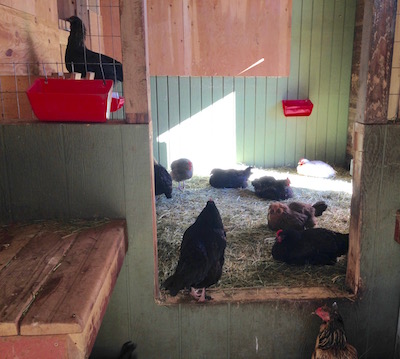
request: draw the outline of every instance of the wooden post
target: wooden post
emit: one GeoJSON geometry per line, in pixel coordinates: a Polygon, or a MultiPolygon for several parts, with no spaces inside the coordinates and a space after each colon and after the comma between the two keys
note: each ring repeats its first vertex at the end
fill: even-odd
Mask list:
{"type": "Polygon", "coordinates": [[[147,38],[145,30],[147,26],[146,11],[146,0],[120,0],[121,24],[121,35],[124,78],[123,86],[124,90],[126,121],[128,123],[145,124],[149,123],[149,99],[150,84],[148,70],[147,47],[147,38]]]}
{"type": "Polygon", "coordinates": [[[382,124],[387,123],[387,118],[391,70],[397,5],[396,7],[396,0],[375,0],[371,1],[365,1],[364,9],[362,38],[361,43],[360,66],[359,82],[360,88],[357,104],[357,121],[366,124],[382,124]]]}

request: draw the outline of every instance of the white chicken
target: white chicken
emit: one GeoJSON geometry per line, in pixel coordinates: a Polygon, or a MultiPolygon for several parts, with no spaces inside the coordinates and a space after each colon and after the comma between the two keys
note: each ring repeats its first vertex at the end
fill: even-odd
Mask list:
{"type": "Polygon", "coordinates": [[[330,165],[322,161],[316,160],[310,161],[307,159],[300,159],[299,163],[298,161],[297,172],[298,174],[307,176],[323,178],[330,178],[335,176],[336,172],[330,165]]]}

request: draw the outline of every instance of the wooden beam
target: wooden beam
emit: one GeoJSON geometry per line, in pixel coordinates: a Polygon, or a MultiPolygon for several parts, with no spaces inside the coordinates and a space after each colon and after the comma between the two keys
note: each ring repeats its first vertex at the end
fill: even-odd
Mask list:
{"type": "Polygon", "coordinates": [[[367,124],[372,124],[387,123],[387,118],[389,94],[394,36],[395,31],[396,9],[397,0],[374,0],[372,1],[365,1],[363,21],[363,26],[360,61],[360,91],[357,104],[357,121],[367,124]]]}
{"type": "MultiPolygon", "coordinates": [[[[337,298],[346,298],[353,301],[357,297],[353,294],[333,288],[323,287],[295,287],[291,288],[287,287],[281,287],[267,288],[264,287],[260,288],[242,288],[220,289],[208,289],[206,293],[214,299],[206,303],[208,305],[226,303],[249,303],[280,300],[311,300],[337,298]]],[[[181,293],[174,297],[169,296],[163,291],[157,301],[161,305],[175,305],[183,303],[188,304],[199,305],[196,301],[187,294],[181,293]]]]}
{"type": "Polygon", "coordinates": [[[124,67],[124,80],[123,84],[125,101],[126,122],[130,123],[143,124],[149,123],[149,100],[150,84],[148,71],[147,46],[147,38],[145,30],[147,25],[146,14],[146,0],[135,0],[131,1],[125,0],[120,0],[122,55],[124,67]]]}

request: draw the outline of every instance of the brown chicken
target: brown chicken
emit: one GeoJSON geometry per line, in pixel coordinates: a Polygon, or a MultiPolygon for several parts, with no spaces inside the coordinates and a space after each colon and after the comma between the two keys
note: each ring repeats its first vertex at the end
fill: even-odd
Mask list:
{"type": "Polygon", "coordinates": [[[178,182],[178,189],[184,189],[185,185],[185,180],[192,178],[193,174],[193,164],[190,160],[185,158],[181,158],[181,159],[176,160],[171,163],[171,170],[170,174],[173,180],[177,182],[178,182]]]}
{"type": "Polygon", "coordinates": [[[277,202],[273,202],[270,204],[267,217],[268,221],[268,226],[271,230],[288,229],[302,230],[306,228],[313,228],[316,224],[316,217],[321,216],[323,212],[328,208],[324,201],[319,201],[312,205],[299,202],[292,202],[288,205],[284,203],[277,202]]]}
{"type": "Polygon", "coordinates": [[[316,342],[315,349],[312,355],[311,359],[358,359],[358,353],[354,346],[350,345],[347,341],[345,332],[343,319],[338,311],[338,307],[335,301],[332,306],[332,309],[326,306],[320,307],[314,312],[323,320],[316,342]]]}

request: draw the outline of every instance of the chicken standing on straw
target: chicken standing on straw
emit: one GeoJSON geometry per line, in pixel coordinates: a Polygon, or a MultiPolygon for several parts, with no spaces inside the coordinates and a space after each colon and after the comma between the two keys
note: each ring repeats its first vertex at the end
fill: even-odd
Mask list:
{"type": "Polygon", "coordinates": [[[181,158],[181,159],[176,160],[171,163],[171,170],[170,174],[173,180],[177,182],[178,182],[178,189],[181,189],[181,182],[182,184],[182,189],[184,189],[185,185],[185,180],[192,178],[193,174],[193,164],[190,160],[185,158],[181,158]]]}
{"type": "Polygon", "coordinates": [[[226,244],[226,235],[220,214],[214,202],[210,199],[195,221],[184,233],[180,249],[180,255],[175,273],[165,280],[162,287],[169,291],[171,296],[176,296],[179,291],[183,289],[190,289],[190,295],[200,303],[212,298],[206,295],[206,288],[218,282],[221,277],[224,260],[224,255],[226,244]]]}

